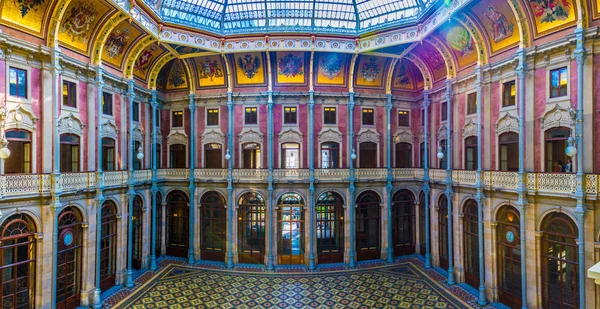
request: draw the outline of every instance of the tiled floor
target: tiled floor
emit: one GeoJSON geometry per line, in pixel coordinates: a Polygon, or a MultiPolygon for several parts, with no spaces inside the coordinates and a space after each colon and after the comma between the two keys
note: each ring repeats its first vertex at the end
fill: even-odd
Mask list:
{"type": "Polygon", "coordinates": [[[444,277],[432,269],[425,270],[420,260],[413,258],[396,261],[392,264],[382,263],[359,264],[358,269],[293,273],[283,272],[269,273],[247,269],[232,271],[220,269],[219,265],[210,264],[189,266],[179,261],[164,260],[158,273],[148,272],[137,278],[135,287],[131,290],[123,289],[105,299],[105,308],[286,308],[479,308],[475,304],[475,296],[459,286],[446,286],[444,277]]]}

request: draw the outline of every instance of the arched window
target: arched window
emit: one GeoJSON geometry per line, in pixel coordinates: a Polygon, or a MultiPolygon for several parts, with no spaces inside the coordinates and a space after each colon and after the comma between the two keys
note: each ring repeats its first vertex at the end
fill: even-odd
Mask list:
{"type": "Polygon", "coordinates": [[[295,169],[300,168],[300,151],[299,147],[300,147],[298,143],[285,143],[281,145],[281,169],[295,169]]]}
{"type": "Polygon", "coordinates": [[[329,191],[324,193],[319,196],[316,202],[317,247],[318,263],[331,263],[343,261],[344,247],[344,231],[343,218],[344,212],[343,205],[343,201],[340,195],[334,192],[329,191]]]}
{"type": "Polygon", "coordinates": [[[321,144],[321,168],[325,169],[326,168],[340,168],[340,161],[339,154],[340,156],[339,147],[339,143],[333,142],[327,142],[321,144]]]}
{"type": "Polygon", "coordinates": [[[261,195],[252,192],[244,194],[238,201],[239,208],[238,223],[238,263],[247,263],[262,264],[264,261],[265,247],[265,202],[261,195]]]}
{"type": "Polygon", "coordinates": [[[372,142],[364,142],[359,144],[359,168],[377,168],[377,144],[372,142]]]}
{"type": "Polygon", "coordinates": [[[223,168],[222,163],[223,154],[222,153],[222,148],[221,144],[213,143],[208,144],[204,144],[204,148],[205,168],[216,168],[218,169],[223,168]]]}
{"type": "Polygon", "coordinates": [[[256,169],[261,168],[261,153],[260,144],[256,143],[243,143],[242,146],[242,169],[256,169]]]}
{"type": "Polygon", "coordinates": [[[72,134],[62,134],[60,137],[60,152],[61,156],[60,168],[61,172],[79,172],[80,145],[80,140],[79,136],[72,134]]]}
{"type": "Polygon", "coordinates": [[[81,269],[83,241],[82,236],[82,217],[78,210],[74,207],[68,206],[61,211],[58,218],[58,230],[59,240],[57,256],[56,301],[56,307],[60,309],[75,309],[80,305],[81,279],[82,269],[81,269]]]}
{"type": "Polygon", "coordinates": [[[156,226],[155,249],[155,257],[160,257],[162,254],[162,250],[163,228],[163,217],[162,194],[159,192],[157,192],[156,199],[156,226]]]}
{"type": "Polygon", "coordinates": [[[200,229],[201,258],[204,260],[210,260],[222,262],[225,260],[226,242],[227,238],[226,221],[226,200],[221,194],[215,191],[209,191],[202,196],[200,203],[200,229]]]}
{"type": "Polygon", "coordinates": [[[500,134],[499,139],[499,169],[502,171],[517,171],[519,167],[519,137],[517,133],[511,132],[500,134]]]}
{"type": "Polygon", "coordinates": [[[35,225],[29,216],[22,214],[16,214],[7,218],[0,227],[0,297],[3,308],[35,308],[36,254],[35,225]]]}
{"type": "Polygon", "coordinates": [[[440,141],[439,146],[441,148],[442,152],[444,155],[442,159],[439,159],[438,165],[440,169],[446,169],[447,167],[447,161],[448,157],[447,152],[447,140],[445,139],[440,141]]]}
{"type": "Polygon", "coordinates": [[[190,209],[189,204],[189,200],[186,194],[181,191],[173,191],[167,196],[166,217],[166,254],[185,258],[188,256],[189,242],[189,213],[190,209]]]}
{"type": "Polygon", "coordinates": [[[102,291],[106,291],[115,285],[116,277],[116,263],[117,241],[117,212],[116,207],[112,201],[105,201],[102,206],[101,249],[100,263],[101,267],[100,278],[100,287],[102,291]]]}
{"type": "Polygon", "coordinates": [[[138,270],[142,269],[143,261],[142,246],[143,248],[143,200],[139,195],[135,195],[133,202],[132,225],[132,268],[138,270]]]}
{"type": "Polygon", "coordinates": [[[393,196],[392,213],[392,226],[393,240],[394,256],[410,255],[415,253],[415,221],[414,202],[415,202],[413,194],[407,190],[400,190],[393,196]]]}
{"type": "Polygon", "coordinates": [[[395,162],[395,167],[398,168],[408,168],[412,167],[412,146],[410,143],[406,143],[402,142],[404,143],[396,143],[395,148],[396,153],[395,162]]]}
{"type": "MultiPolygon", "coordinates": [[[[116,163],[115,140],[111,138],[102,138],[102,166],[104,171],[112,171],[116,170],[116,163]]],[[[136,160],[138,159],[133,159],[136,160]]]]}
{"type": "Polygon", "coordinates": [[[380,259],[381,242],[380,239],[381,231],[380,231],[381,213],[380,200],[378,195],[373,191],[366,191],[361,193],[356,200],[356,241],[357,261],[365,260],[380,259]]]}
{"type": "Polygon", "coordinates": [[[576,224],[566,215],[562,213],[552,213],[543,220],[542,225],[542,233],[541,255],[542,267],[541,271],[542,277],[542,304],[543,308],[579,308],[579,277],[578,248],[577,241],[578,233],[576,224]]]}
{"type": "Polygon", "coordinates": [[[304,203],[302,198],[296,193],[289,192],[282,195],[278,201],[278,260],[279,264],[304,264],[304,203]]]}
{"type": "Polygon", "coordinates": [[[4,161],[4,174],[15,173],[32,173],[32,157],[31,134],[30,132],[23,130],[9,130],[5,132],[8,143],[8,148],[12,154],[4,161]]]}
{"type": "Polygon", "coordinates": [[[419,195],[419,231],[420,239],[419,237],[420,254],[425,257],[426,251],[426,239],[425,235],[426,229],[425,231],[426,226],[425,215],[426,208],[425,207],[425,195],[423,191],[421,191],[419,195]]]}
{"type": "Polygon", "coordinates": [[[465,282],[475,288],[479,288],[479,244],[478,221],[478,207],[476,201],[470,198],[465,204],[463,214],[464,214],[463,221],[464,232],[463,234],[464,254],[465,276],[465,282]]]}
{"type": "Polygon", "coordinates": [[[496,228],[497,238],[496,244],[498,252],[498,283],[499,301],[510,308],[516,309],[521,308],[522,303],[521,266],[520,227],[520,219],[519,212],[513,206],[503,206],[499,211],[497,217],[498,224],[496,228]]]}
{"type": "Polygon", "coordinates": [[[563,127],[559,128],[554,128],[546,131],[545,136],[545,162],[546,172],[564,172],[564,168],[567,162],[567,157],[565,151],[567,144],[568,137],[571,135],[571,130],[568,128],[563,127]]]}
{"type": "Polygon", "coordinates": [[[439,198],[438,205],[438,245],[439,263],[439,267],[443,269],[448,269],[449,262],[448,249],[448,201],[446,195],[442,194],[439,198]]]}
{"type": "Polygon", "coordinates": [[[465,139],[464,144],[465,150],[464,154],[465,160],[465,169],[468,170],[473,170],[477,169],[478,163],[477,137],[475,136],[470,136],[465,139]]]}
{"type": "Polygon", "coordinates": [[[170,168],[185,168],[186,166],[186,146],[182,144],[172,144],[174,145],[170,145],[169,150],[170,164],[170,168]]]}

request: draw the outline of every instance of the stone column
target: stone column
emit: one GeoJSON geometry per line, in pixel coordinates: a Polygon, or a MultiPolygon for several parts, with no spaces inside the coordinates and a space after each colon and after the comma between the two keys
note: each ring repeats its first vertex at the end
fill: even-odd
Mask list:
{"type": "Polygon", "coordinates": [[[429,109],[430,103],[429,94],[429,90],[423,90],[423,101],[422,106],[424,109],[424,153],[422,153],[424,165],[423,191],[425,196],[424,215],[425,213],[425,243],[426,249],[424,268],[431,268],[430,223],[430,197],[429,158],[429,109]]]}
{"type": "Polygon", "coordinates": [[[151,147],[152,151],[151,155],[152,161],[151,191],[152,197],[152,216],[151,220],[152,230],[152,238],[150,258],[150,270],[157,270],[156,259],[156,240],[158,236],[157,233],[157,195],[158,191],[157,180],[157,158],[156,154],[157,150],[156,146],[157,140],[157,109],[158,105],[157,96],[157,90],[153,88],[151,101],[152,113],[152,126],[151,141],[152,145],[151,147]]]}
{"type": "Polygon", "coordinates": [[[308,125],[309,131],[309,143],[308,147],[309,161],[309,209],[308,207],[309,215],[309,257],[308,270],[315,270],[315,255],[314,251],[315,239],[315,222],[316,218],[315,195],[315,188],[314,184],[315,180],[314,173],[314,151],[315,153],[314,144],[314,90],[309,90],[309,100],[308,104],[309,112],[309,121],[308,125]]]}
{"type": "Polygon", "coordinates": [[[453,190],[452,169],[452,101],[453,94],[452,89],[452,81],[448,79],[446,81],[446,91],[445,95],[446,99],[447,126],[446,139],[446,160],[447,164],[446,171],[446,187],[445,194],[447,198],[448,206],[447,204],[448,218],[448,258],[449,256],[448,265],[448,278],[447,282],[450,286],[455,283],[454,268],[453,237],[454,233],[453,222],[453,198],[454,194],[453,190]]]}
{"type": "Polygon", "coordinates": [[[349,171],[349,194],[348,198],[350,227],[349,232],[349,257],[348,266],[353,269],[356,265],[356,255],[355,224],[356,226],[355,217],[356,213],[354,197],[355,189],[355,178],[354,161],[356,157],[354,145],[354,127],[353,123],[354,119],[354,109],[355,105],[354,98],[354,92],[349,92],[349,100],[348,105],[349,121],[348,125],[349,135],[349,145],[351,153],[348,161],[349,171]]]}
{"type": "Polygon", "coordinates": [[[97,131],[96,148],[97,152],[96,173],[96,202],[95,200],[96,209],[96,276],[93,307],[97,309],[101,308],[101,302],[100,295],[101,293],[100,284],[101,262],[100,264],[101,250],[101,235],[102,221],[101,209],[105,199],[103,195],[104,184],[103,183],[102,156],[102,106],[104,81],[103,78],[104,71],[100,63],[96,70],[96,83],[97,99],[96,103],[97,107],[96,114],[97,112],[97,131]]]}
{"type": "Polygon", "coordinates": [[[482,130],[483,122],[482,97],[482,77],[483,71],[482,67],[478,65],[476,69],[477,75],[476,79],[477,95],[477,160],[476,181],[475,185],[476,191],[475,199],[478,205],[478,238],[479,242],[478,246],[479,252],[479,272],[480,280],[478,300],[478,304],[484,306],[487,302],[485,292],[485,273],[484,256],[483,213],[484,201],[483,188],[483,183],[482,179],[483,173],[482,167],[483,163],[482,151],[483,146],[482,142],[483,134],[482,130]]]}
{"type": "Polygon", "coordinates": [[[196,108],[194,98],[194,93],[190,93],[189,97],[190,123],[190,145],[189,149],[190,153],[189,158],[189,180],[190,206],[189,240],[188,263],[193,265],[195,262],[195,241],[194,239],[196,227],[195,222],[196,211],[195,190],[196,189],[195,182],[195,177],[194,172],[195,168],[196,154],[195,144],[196,140],[196,133],[195,129],[196,125],[195,112],[196,108]]]}
{"type": "Polygon", "coordinates": [[[227,144],[228,142],[226,157],[228,161],[227,186],[228,198],[228,213],[227,215],[228,219],[227,240],[227,268],[234,268],[233,260],[234,242],[235,221],[233,174],[232,176],[234,159],[233,159],[231,154],[235,153],[233,144],[234,122],[234,108],[232,96],[232,91],[228,91],[227,95],[228,97],[227,105],[228,111],[228,123],[227,144]]]}
{"type": "Polygon", "coordinates": [[[393,226],[392,203],[392,194],[393,186],[392,182],[393,178],[392,174],[391,153],[391,121],[392,99],[392,94],[388,93],[386,96],[386,137],[385,141],[386,155],[386,161],[387,175],[386,179],[387,201],[387,225],[388,241],[387,258],[387,262],[392,263],[394,258],[393,237],[393,226]]]}
{"type": "Polygon", "coordinates": [[[132,255],[133,244],[132,242],[133,238],[132,219],[134,198],[135,196],[133,163],[135,150],[134,149],[135,145],[132,134],[133,124],[133,108],[135,96],[134,89],[135,82],[131,78],[128,82],[127,98],[129,105],[128,121],[129,132],[128,157],[128,190],[127,194],[128,198],[127,231],[127,269],[125,286],[129,288],[133,287],[132,255]]]}
{"type": "Polygon", "coordinates": [[[273,251],[274,233],[274,225],[276,224],[276,220],[274,217],[274,208],[273,193],[274,189],[273,184],[273,163],[274,159],[273,136],[274,125],[273,120],[273,95],[272,90],[268,90],[268,95],[267,103],[268,111],[268,185],[268,208],[267,210],[268,214],[267,218],[268,230],[268,251],[267,270],[271,271],[274,270],[274,256],[273,251]]]}

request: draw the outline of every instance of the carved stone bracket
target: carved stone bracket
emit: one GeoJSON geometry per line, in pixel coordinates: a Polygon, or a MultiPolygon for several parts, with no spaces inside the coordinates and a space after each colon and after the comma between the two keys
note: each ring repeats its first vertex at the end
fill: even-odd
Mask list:
{"type": "Polygon", "coordinates": [[[116,125],[111,121],[106,121],[102,126],[102,135],[105,137],[113,138],[113,139],[117,140],[118,138],[119,131],[116,125]]]}
{"type": "Polygon", "coordinates": [[[27,130],[31,132],[35,131],[35,125],[38,120],[33,114],[33,113],[29,111],[20,103],[18,106],[12,109],[7,112],[6,123],[6,129],[23,129],[27,130]]]}
{"type": "Polygon", "coordinates": [[[253,128],[245,128],[239,135],[240,144],[241,143],[262,143],[263,139],[263,135],[260,131],[256,130],[253,128]]]}
{"type": "Polygon", "coordinates": [[[445,140],[447,137],[447,126],[446,124],[442,124],[438,130],[437,133],[437,139],[439,143],[441,140],[445,140]]]}
{"type": "Polygon", "coordinates": [[[279,136],[279,142],[282,143],[286,143],[290,142],[295,143],[301,143],[302,141],[303,134],[298,131],[294,128],[290,128],[286,130],[281,132],[278,136],[279,136]]]}
{"type": "Polygon", "coordinates": [[[477,123],[475,122],[471,119],[469,119],[465,124],[463,127],[462,132],[463,139],[468,137],[470,136],[477,135],[477,123]]]}
{"type": "Polygon", "coordinates": [[[357,144],[360,144],[364,142],[373,142],[379,144],[380,136],[380,134],[373,129],[369,128],[365,130],[362,130],[358,133],[356,138],[357,144]]]}
{"type": "Polygon", "coordinates": [[[336,128],[327,128],[329,129],[322,130],[318,135],[318,140],[319,144],[321,144],[325,142],[335,142],[341,144],[343,139],[343,136],[341,132],[336,128]]]}
{"type": "Polygon", "coordinates": [[[187,145],[188,143],[188,136],[180,132],[173,132],[175,133],[171,133],[167,138],[167,142],[169,145],[176,144],[182,144],[187,145]]]}
{"type": "Polygon", "coordinates": [[[134,141],[144,142],[143,141],[144,134],[140,125],[135,125],[133,130],[132,131],[132,137],[134,141]]]}
{"type": "Polygon", "coordinates": [[[58,130],[59,134],[67,133],[72,134],[83,135],[83,131],[85,126],[78,118],[71,113],[70,114],[66,116],[61,118],[58,122],[58,130]]]}
{"type": "Polygon", "coordinates": [[[518,133],[518,129],[519,119],[511,114],[510,112],[507,112],[499,119],[495,125],[497,135],[500,135],[504,133],[511,132],[518,133]]]}
{"type": "Polygon", "coordinates": [[[412,144],[414,141],[414,137],[411,131],[407,130],[399,130],[401,131],[397,131],[393,138],[394,144],[400,143],[402,142],[412,144]]]}
{"type": "Polygon", "coordinates": [[[542,131],[547,130],[551,128],[564,127],[564,126],[568,127],[572,127],[573,121],[571,114],[571,108],[561,107],[558,103],[552,109],[545,113],[543,117],[540,118],[542,131]]]}
{"type": "Polygon", "coordinates": [[[202,136],[202,143],[205,144],[210,144],[214,143],[222,145],[226,144],[225,143],[225,138],[224,134],[219,131],[212,129],[204,132],[202,136]]]}

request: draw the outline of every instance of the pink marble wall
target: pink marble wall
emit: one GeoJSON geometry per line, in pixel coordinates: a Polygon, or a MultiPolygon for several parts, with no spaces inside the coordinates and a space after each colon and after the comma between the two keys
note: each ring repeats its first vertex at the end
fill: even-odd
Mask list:
{"type": "MultiPolygon", "coordinates": [[[[42,106],[43,102],[42,91],[42,77],[41,70],[36,68],[30,67],[30,83],[29,83],[31,98],[31,108],[34,115],[38,118],[38,122],[36,124],[36,170],[39,174],[42,170],[42,162],[45,154],[52,156],[53,152],[43,149],[43,130],[44,130],[42,118],[42,106]]],[[[5,82],[2,82],[2,86],[5,87],[5,82]]],[[[46,129],[53,130],[51,127],[46,129]]]]}
{"type": "Polygon", "coordinates": [[[457,104],[457,109],[454,109],[458,112],[454,116],[458,118],[458,125],[455,129],[455,141],[457,141],[453,144],[453,148],[459,150],[454,154],[458,154],[454,158],[454,166],[458,169],[463,169],[464,167],[463,151],[462,133],[461,129],[463,128],[465,123],[466,109],[466,104],[467,96],[464,92],[455,96],[455,104],[457,104]]]}
{"type": "MultiPolygon", "coordinates": [[[[268,114],[268,110],[267,105],[261,104],[258,108],[258,115],[259,127],[260,131],[263,135],[263,142],[261,151],[262,161],[262,167],[267,168],[268,166],[268,153],[267,149],[268,137],[268,124],[267,120],[268,114]]],[[[276,161],[275,162],[276,157],[274,157],[274,166],[276,161]]]]}
{"type": "MultiPolygon", "coordinates": [[[[491,161],[491,169],[496,169],[500,166],[497,166],[497,148],[498,150],[497,141],[497,137],[496,128],[494,124],[496,124],[499,118],[500,107],[502,103],[502,87],[501,82],[497,81],[492,83],[490,89],[491,93],[491,102],[485,102],[484,107],[490,107],[490,124],[489,128],[490,132],[491,142],[489,146],[491,161]]],[[[516,116],[513,112],[511,115],[516,116]]]]}
{"type": "MultiPolygon", "coordinates": [[[[323,126],[323,105],[314,105],[314,120],[313,124],[314,130],[314,139],[313,141],[315,157],[314,158],[314,168],[320,168],[319,162],[320,163],[319,157],[320,153],[320,147],[319,142],[318,135],[321,131],[323,126]]],[[[336,108],[339,114],[339,107],[336,108]]],[[[307,165],[307,167],[311,167],[307,165]]],[[[338,121],[339,124],[339,118],[338,121]]],[[[308,132],[308,127],[307,130],[308,132]]]]}
{"type": "MultiPolygon", "coordinates": [[[[593,173],[600,173],[600,144],[597,140],[597,137],[600,136],[600,119],[595,112],[593,117],[594,131],[592,137],[591,135],[592,140],[594,157],[593,166],[593,173]]],[[[600,111],[600,92],[600,78],[595,78],[594,82],[593,93],[593,97],[596,98],[594,106],[594,110],[600,111]]],[[[593,57],[594,67],[594,76],[596,77],[600,76],[600,55],[596,55],[593,57]]]]}
{"type": "MultiPolygon", "coordinates": [[[[421,108],[415,108],[411,110],[410,116],[410,120],[411,130],[414,137],[413,148],[413,167],[420,167],[420,141],[419,136],[422,128],[421,123],[421,108]]],[[[419,106],[423,103],[421,102],[423,101],[419,102],[419,106]]]]}
{"type": "Polygon", "coordinates": [[[534,83],[535,87],[534,102],[534,141],[533,145],[534,161],[534,169],[537,173],[542,170],[541,151],[540,143],[543,138],[541,130],[541,124],[540,117],[543,117],[545,111],[546,103],[546,89],[547,85],[546,80],[546,68],[540,68],[534,71],[534,83]]]}
{"type": "MultiPolygon", "coordinates": [[[[79,117],[83,124],[87,127],[89,126],[87,99],[88,97],[87,88],[87,84],[83,82],[78,82],[79,97],[78,98],[77,107],[79,111],[79,117]]],[[[90,170],[94,170],[95,167],[88,168],[89,164],[88,150],[87,147],[88,147],[90,138],[94,138],[88,135],[88,130],[83,130],[83,143],[81,149],[86,152],[83,156],[83,162],[82,171],[90,170]]],[[[62,106],[62,104],[59,105],[62,106]]]]}
{"type": "MultiPolygon", "coordinates": [[[[115,118],[115,124],[117,128],[121,128],[122,123],[121,114],[121,110],[127,102],[121,95],[115,93],[113,97],[113,114],[115,118]]],[[[116,154],[117,160],[115,167],[116,170],[120,170],[123,166],[123,162],[127,162],[127,158],[123,156],[122,158],[120,154],[116,154]]],[[[118,134],[116,144],[120,146],[121,145],[121,136],[122,135],[118,134]]],[[[119,152],[122,152],[122,148],[118,146],[119,152]]],[[[125,153],[128,154],[127,150],[125,153]]]]}
{"type": "MultiPolygon", "coordinates": [[[[280,154],[279,135],[282,130],[282,112],[283,106],[278,104],[273,106],[273,168],[277,169],[281,168],[280,157],[279,159],[280,154]]],[[[269,115],[265,113],[266,117],[269,115]]],[[[262,118],[266,120],[267,118],[262,118]]],[[[268,142],[268,135],[267,140],[268,142]]]]}
{"type": "Polygon", "coordinates": [[[347,119],[348,113],[347,106],[343,105],[339,105],[337,108],[337,122],[339,131],[342,133],[342,143],[340,146],[341,159],[340,166],[342,168],[347,168],[349,163],[348,164],[349,155],[347,151],[348,145],[347,137],[348,123],[347,119]]]}

